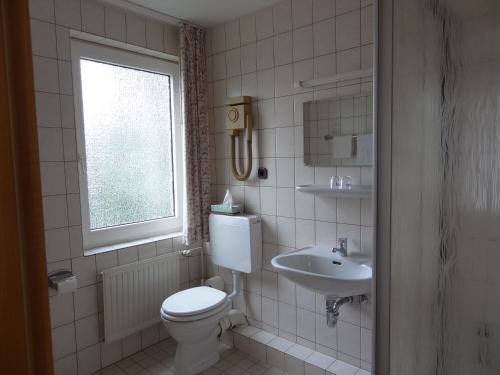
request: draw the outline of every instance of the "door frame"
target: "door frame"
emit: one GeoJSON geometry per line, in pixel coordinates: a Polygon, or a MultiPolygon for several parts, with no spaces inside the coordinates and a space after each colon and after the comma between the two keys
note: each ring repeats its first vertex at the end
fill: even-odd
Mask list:
{"type": "Polygon", "coordinates": [[[375,9],[375,93],[374,100],[375,112],[375,135],[376,139],[375,152],[375,188],[376,192],[375,207],[375,250],[374,268],[375,322],[373,344],[373,373],[377,375],[390,375],[390,346],[391,256],[391,229],[392,143],[392,97],[393,57],[393,0],[378,0],[375,9]]]}
{"type": "Polygon", "coordinates": [[[34,91],[31,41],[28,0],[0,0],[0,260],[0,337],[0,365],[4,374],[53,374],[51,336],[42,204],[34,91]]]}

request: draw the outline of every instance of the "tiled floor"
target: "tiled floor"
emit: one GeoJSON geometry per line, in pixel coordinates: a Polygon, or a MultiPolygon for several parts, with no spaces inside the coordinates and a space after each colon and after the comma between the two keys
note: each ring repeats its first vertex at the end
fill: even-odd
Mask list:
{"type": "MultiPolygon", "coordinates": [[[[101,370],[94,374],[105,375],[173,375],[172,369],[175,352],[175,342],[170,338],[142,351],[101,370]]],[[[221,346],[221,360],[209,369],[201,373],[205,375],[286,375],[283,371],[275,369],[265,364],[260,363],[249,355],[233,348],[231,349],[221,346]]]]}

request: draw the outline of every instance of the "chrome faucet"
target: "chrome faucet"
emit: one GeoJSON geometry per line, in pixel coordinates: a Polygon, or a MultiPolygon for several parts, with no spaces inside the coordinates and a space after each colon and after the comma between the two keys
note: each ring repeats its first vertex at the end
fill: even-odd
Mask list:
{"type": "Polygon", "coordinates": [[[337,253],[338,252],[340,256],[345,257],[347,256],[347,247],[348,239],[346,238],[339,238],[338,241],[338,248],[333,247],[332,250],[333,253],[337,253]]]}

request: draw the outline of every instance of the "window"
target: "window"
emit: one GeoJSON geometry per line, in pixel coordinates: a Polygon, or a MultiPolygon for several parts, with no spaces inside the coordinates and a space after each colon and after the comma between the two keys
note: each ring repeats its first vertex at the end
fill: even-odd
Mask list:
{"type": "Polygon", "coordinates": [[[72,39],[72,50],[75,106],[83,237],[85,250],[107,247],[182,231],[182,147],[179,114],[179,94],[178,65],[158,58],[115,48],[72,39]]]}

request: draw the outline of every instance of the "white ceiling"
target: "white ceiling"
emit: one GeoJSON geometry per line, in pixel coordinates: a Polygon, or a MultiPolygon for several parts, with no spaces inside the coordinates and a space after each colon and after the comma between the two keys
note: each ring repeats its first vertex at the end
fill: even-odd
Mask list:
{"type": "Polygon", "coordinates": [[[278,0],[127,0],[130,2],[156,11],[162,13],[203,26],[211,26],[229,21],[246,14],[251,13],[280,1],[278,0]]]}

